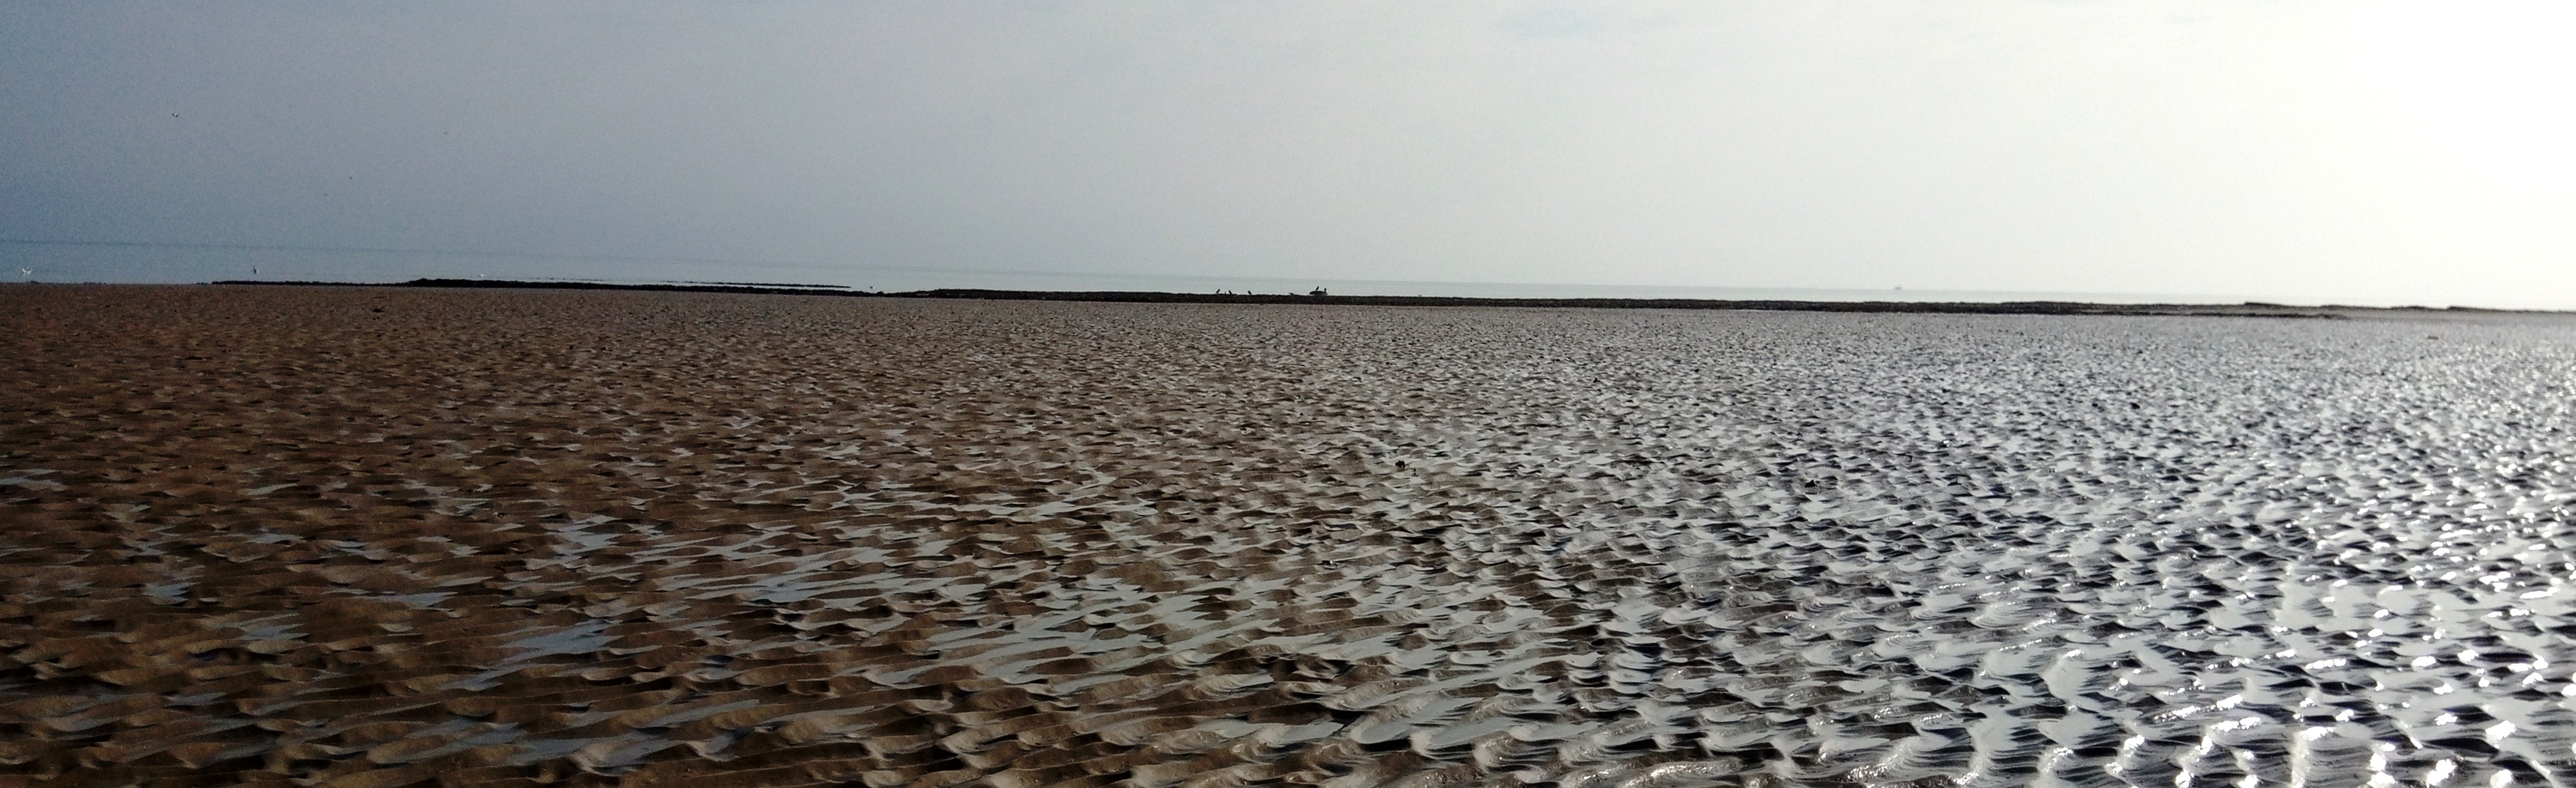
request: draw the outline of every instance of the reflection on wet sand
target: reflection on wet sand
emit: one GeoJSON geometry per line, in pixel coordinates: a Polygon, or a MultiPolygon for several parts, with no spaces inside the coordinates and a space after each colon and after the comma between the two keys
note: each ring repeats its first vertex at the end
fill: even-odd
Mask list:
{"type": "Polygon", "coordinates": [[[2564,784],[2576,780],[2568,684],[2570,428],[2576,321],[2506,315],[2423,322],[1030,303],[636,293],[15,286],[0,295],[0,775],[76,784],[1069,785],[2405,784],[2564,784]]]}

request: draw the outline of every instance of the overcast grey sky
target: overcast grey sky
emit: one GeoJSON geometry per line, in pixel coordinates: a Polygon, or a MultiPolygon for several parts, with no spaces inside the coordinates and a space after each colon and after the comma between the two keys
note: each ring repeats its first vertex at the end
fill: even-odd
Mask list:
{"type": "MultiPolygon", "coordinates": [[[[1997,2],[1472,3],[11,3],[0,6],[0,238],[446,250],[956,269],[1628,285],[2173,293],[2329,301],[2576,307],[2576,14],[2564,3],[1997,2]]],[[[400,273],[392,258],[348,257],[348,278],[400,273]]],[[[64,250],[0,244],[0,255],[57,264],[64,250]]]]}

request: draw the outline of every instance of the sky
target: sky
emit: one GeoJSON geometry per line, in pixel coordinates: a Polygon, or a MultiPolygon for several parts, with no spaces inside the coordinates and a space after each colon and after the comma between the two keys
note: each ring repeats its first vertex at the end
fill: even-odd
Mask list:
{"type": "Polygon", "coordinates": [[[0,262],[43,280],[202,281],[265,263],[267,276],[372,281],[468,270],[495,275],[856,283],[886,272],[1006,272],[984,281],[1042,286],[1101,275],[1683,287],[2166,294],[2289,301],[2576,309],[2576,5],[2534,2],[1693,2],[1689,3],[855,2],[136,3],[88,0],[0,4],[0,262]]]}

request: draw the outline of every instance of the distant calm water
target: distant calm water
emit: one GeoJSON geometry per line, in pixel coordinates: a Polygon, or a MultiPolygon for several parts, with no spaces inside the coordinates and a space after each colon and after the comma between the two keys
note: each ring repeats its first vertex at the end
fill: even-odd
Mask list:
{"type": "Polygon", "coordinates": [[[1319,286],[1343,295],[1408,295],[1511,298],[1545,297],[1851,301],[1873,300],[1982,302],[2044,300],[2108,303],[2233,303],[2249,300],[2248,296],[2112,293],[1610,286],[1509,283],[1372,281],[1334,279],[917,270],[894,267],[774,265],[500,256],[380,251],[333,251],[0,244],[10,282],[24,278],[17,269],[34,268],[34,280],[56,282],[198,282],[241,279],[344,281],[398,281],[427,277],[584,280],[633,283],[704,282],[829,285],[891,292],[941,288],[976,288],[1016,290],[1303,293],[1319,286]]]}

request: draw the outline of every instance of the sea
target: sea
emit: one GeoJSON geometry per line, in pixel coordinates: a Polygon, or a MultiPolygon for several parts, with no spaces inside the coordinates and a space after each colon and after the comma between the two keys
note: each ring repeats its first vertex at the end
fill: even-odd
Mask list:
{"type": "Polygon", "coordinates": [[[0,239],[0,274],[12,281],[107,283],[191,283],[221,281],[397,282],[423,278],[596,282],[622,284],[705,284],[800,285],[890,293],[936,289],[1301,294],[1321,289],[1336,295],[1546,298],[1978,302],[2043,301],[2198,304],[2299,301],[2244,294],[1971,290],[1741,287],[1688,285],[1383,280],[1282,276],[1255,277],[1136,272],[1052,272],[1033,265],[1018,269],[963,269],[908,266],[505,254],[384,249],[113,243],[61,243],[0,239]]]}

